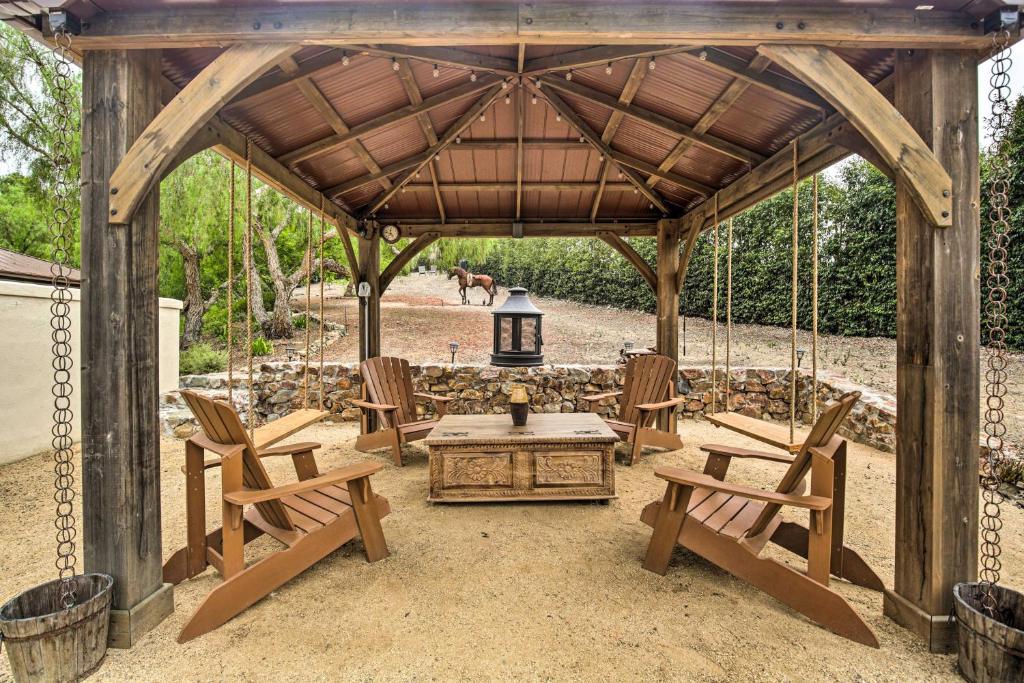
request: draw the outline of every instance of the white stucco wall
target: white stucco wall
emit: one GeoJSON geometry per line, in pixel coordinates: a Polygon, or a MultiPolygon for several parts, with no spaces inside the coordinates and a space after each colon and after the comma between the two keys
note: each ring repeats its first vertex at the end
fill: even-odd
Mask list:
{"type": "MultiPolygon", "coordinates": [[[[0,465],[50,448],[52,411],[52,384],[50,324],[50,289],[48,285],[0,281],[0,465]]],[[[159,380],[161,392],[177,389],[179,362],[178,341],[179,319],[182,304],[179,300],[161,298],[159,318],[159,380]]],[[[74,364],[74,439],[79,439],[80,429],[80,291],[74,288],[71,309],[73,337],[72,351],[74,364]]]]}

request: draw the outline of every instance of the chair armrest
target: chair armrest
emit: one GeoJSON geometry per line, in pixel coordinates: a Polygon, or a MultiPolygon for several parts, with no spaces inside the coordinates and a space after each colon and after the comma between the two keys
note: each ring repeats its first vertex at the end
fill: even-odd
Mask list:
{"type": "Polygon", "coordinates": [[[738,484],[727,483],[703,474],[672,467],[655,467],[655,475],[667,481],[690,487],[698,487],[739,496],[753,500],[819,511],[828,510],[832,505],[832,499],[820,496],[801,496],[778,493],[738,484]]]}
{"type": "Polygon", "coordinates": [[[377,404],[357,399],[350,399],[351,404],[360,408],[368,410],[379,410],[389,412],[398,410],[398,406],[387,404],[377,404]]]}
{"type": "Polygon", "coordinates": [[[680,405],[686,402],[686,397],[675,397],[661,402],[637,405],[636,408],[642,411],[655,411],[680,405]]]}
{"type": "Polygon", "coordinates": [[[602,400],[608,398],[617,397],[622,395],[622,391],[617,391],[613,392],[609,392],[598,394],[584,395],[579,398],[588,401],[597,401],[602,400]]]}
{"type": "Polygon", "coordinates": [[[223,500],[236,505],[247,505],[276,500],[286,496],[303,493],[334,484],[342,483],[367,477],[384,468],[382,464],[370,462],[363,462],[339,468],[325,474],[298,482],[262,490],[243,489],[225,494],[223,500]]]}
{"type": "Polygon", "coordinates": [[[321,448],[321,444],[314,442],[299,442],[297,443],[281,445],[258,450],[257,453],[260,458],[281,455],[290,455],[315,450],[321,448]]]}
{"type": "Polygon", "coordinates": [[[423,393],[414,393],[414,397],[426,400],[430,400],[435,402],[439,402],[446,403],[456,399],[453,397],[443,396],[431,394],[423,393]]]}
{"type": "Polygon", "coordinates": [[[782,463],[787,465],[793,463],[793,458],[786,455],[716,444],[704,444],[699,448],[708,453],[730,457],[758,459],[782,463]]]}

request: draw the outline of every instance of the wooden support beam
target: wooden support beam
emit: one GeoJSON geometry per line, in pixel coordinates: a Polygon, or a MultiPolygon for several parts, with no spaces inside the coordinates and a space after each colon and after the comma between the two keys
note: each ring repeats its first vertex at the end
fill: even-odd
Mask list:
{"type": "Polygon", "coordinates": [[[658,279],[653,268],[636,252],[631,245],[618,235],[612,232],[606,231],[598,232],[598,237],[620,254],[630,263],[634,266],[654,292],[657,293],[658,289],[658,279]]]}
{"type": "MultiPolygon", "coordinates": [[[[446,183],[438,185],[440,192],[516,192],[521,185],[515,182],[477,182],[475,183],[446,183]]],[[[521,183],[522,192],[589,192],[599,190],[599,183],[585,182],[538,182],[536,183],[521,183]]],[[[423,183],[408,183],[401,188],[401,192],[430,192],[434,189],[431,184],[423,183]]],[[[616,183],[606,185],[606,192],[636,192],[635,186],[628,183],[616,183]]]]}
{"type": "Polygon", "coordinates": [[[799,82],[773,72],[766,70],[767,64],[762,67],[758,66],[732,54],[713,47],[707,47],[680,53],[679,57],[736,78],[750,85],[773,93],[801,106],[823,111],[828,107],[828,102],[812,89],[805,86],[799,82]]]}
{"type": "Polygon", "coordinates": [[[455,138],[464,130],[478,117],[491,106],[501,93],[502,89],[500,85],[492,85],[491,89],[486,92],[448,129],[435,145],[430,146],[428,159],[407,171],[391,189],[387,190],[374,199],[363,212],[364,216],[374,215],[392,196],[412,180],[420,169],[433,158],[454,142],[455,138]]]}
{"type": "MultiPolygon", "coordinates": [[[[656,222],[627,222],[611,223],[607,222],[593,223],[584,219],[580,222],[521,222],[522,236],[526,238],[553,238],[599,237],[599,234],[611,234],[634,237],[656,237],[656,222]]],[[[403,237],[416,237],[425,233],[438,232],[442,238],[482,238],[503,237],[512,238],[515,234],[515,223],[508,220],[481,219],[457,222],[453,221],[446,224],[400,222],[399,226],[403,237]]]]}
{"type": "Polygon", "coordinates": [[[126,224],[110,223],[109,177],[160,111],[160,51],[89,51],[83,59],[81,260],[82,264],[81,311],[82,552],[85,572],[105,572],[113,577],[111,645],[128,648],[173,611],[173,588],[163,585],[160,495],[158,320],[159,184],[139,197],[133,216],[126,224]]]}
{"type": "Polygon", "coordinates": [[[121,161],[110,179],[110,221],[117,224],[127,224],[148,192],[159,180],[165,170],[207,120],[221,108],[225,102],[269,67],[299,49],[299,45],[275,43],[257,45],[238,45],[230,48],[219,56],[183,89],[150,123],[121,161]]]}
{"type": "MultiPolygon", "coordinates": [[[[618,98],[620,103],[628,106],[635,96],[648,70],[649,58],[638,58],[635,62],[628,78],[618,98]]],[[[595,219],[603,197],[611,162],[610,158],[605,158],[602,162],[600,173],[600,187],[592,202],[590,215],[592,220],[595,219]]],[[[613,111],[606,125],[601,138],[603,142],[609,146],[624,118],[624,113],[617,111],[613,111]]]]}
{"type": "Polygon", "coordinates": [[[410,261],[431,244],[441,238],[440,232],[427,232],[418,236],[399,253],[388,265],[380,276],[379,281],[380,290],[383,294],[394,279],[410,261]]]}
{"type": "Polygon", "coordinates": [[[768,8],[716,3],[576,3],[552,2],[516,4],[511,2],[452,5],[413,4],[400,6],[361,2],[303,7],[301,12],[289,6],[256,7],[198,6],[151,10],[122,10],[97,13],[87,23],[75,41],[86,49],[206,46],[220,46],[236,42],[296,41],[307,45],[390,44],[451,46],[531,43],[595,45],[608,44],[698,44],[755,46],[766,41],[884,48],[909,47],[984,49],[988,44],[979,21],[964,13],[932,10],[923,12],[907,8],[834,5],[811,7],[797,5],[768,8]]]}
{"type": "MultiPolygon", "coordinates": [[[[418,105],[422,103],[423,98],[407,59],[403,57],[396,62],[399,66],[398,75],[411,105],[418,105]]],[[[428,169],[440,218],[443,224],[446,220],[446,212],[443,200],[438,187],[438,179],[436,171],[436,161],[432,159],[427,164],[428,169]]],[[[437,144],[438,140],[429,116],[425,113],[420,113],[416,118],[425,138],[428,149],[437,144]]],[[[390,180],[384,189],[389,189],[391,185],[390,180]]]]}
{"type": "Polygon", "coordinates": [[[530,76],[538,75],[546,72],[600,66],[625,59],[639,59],[678,53],[692,48],[692,46],[602,45],[530,60],[524,65],[523,74],[530,76]]]}
{"type": "Polygon", "coordinates": [[[486,75],[473,82],[468,81],[449,90],[427,98],[418,105],[407,105],[371,120],[352,127],[346,135],[333,135],[306,145],[283,155],[278,159],[282,164],[289,166],[343,148],[359,138],[373,133],[384,128],[428,112],[459,99],[485,91],[501,81],[497,76],[486,75]]]}
{"type": "Polygon", "coordinates": [[[323,190],[324,195],[330,197],[344,194],[358,188],[378,181],[383,177],[391,176],[414,167],[431,158],[432,155],[429,150],[384,167],[376,173],[360,176],[323,190]]]}
{"type": "MultiPolygon", "coordinates": [[[[677,274],[680,259],[679,248],[679,234],[680,222],[676,220],[663,220],[658,222],[657,247],[657,324],[656,347],[658,352],[678,362],[679,306],[680,301],[677,274]]],[[[673,433],[676,431],[676,421],[660,411],[658,417],[659,429],[673,433]]],[[[677,378],[673,375],[672,382],[677,378]]]]}
{"type": "Polygon", "coordinates": [[[759,51],[792,72],[814,88],[853,124],[911,191],[922,210],[936,227],[952,226],[952,182],[948,174],[919,135],[881,93],[840,57],[826,47],[807,45],[762,45],[759,51]]]}
{"type": "Polygon", "coordinates": [[[610,158],[620,165],[635,169],[650,176],[670,182],[684,189],[704,197],[707,197],[715,193],[717,189],[692,179],[668,171],[664,171],[653,165],[616,150],[611,150],[610,158]]]}
{"type": "MultiPolygon", "coordinates": [[[[750,86],[750,82],[741,78],[735,78],[716,99],[693,127],[693,132],[697,134],[707,133],[720,117],[726,113],[750,86]]],[[[676,146],[657,167],[659,171],[670,171],[695,143],[689,138],[682,138],[676,146]]],[[[753,73],[763,72],[771,63],[769,59],[761,55],[757,55],[747,66],[746,70],[753,73]]],[[[652,174],[647,178],[647,184],[653,188],[662,177],[652,174]]]]}
{"type": "Polygon", "coordinates": [[[906,50],[897,52],[895,106],[919,133],[953,178],[953,227],[948,230],[934,230],[907,180],[899,177],[896,184],[897,362],[896,540],[893,590],[885,593],[884,612],[922,637],[932,651],[955,651],[957,624],[951,614],[953,585],[976,580],[978,569],[978,444],[980,291],[978,284],[978,256],[980,249],[979,189],[978,72],[974,52],[906,50]]]}
{"type": "MultiPolygon", "coordinates": [[[[360,362],[381,355],[381,316],[380,301],[382,293],[380,285],[380,238],[374,226],[370,238],[358,238],[359,265],[359,284],[366,282],[369,287],[369,296],[359,296],[358,345],[360,362]]],[[[374,432],[377,426],[377,416],[375,411],[365,411],[362,425],[365,433],[374,432]]]]}
{"type": "Polygon", "coordinates": [[[397,45],[375,45],[359,46],[358,49],[372,55],[386,56],[404,59],[413,59],[430,63],[483,72],[490,72],[506,76],[515,75],[517,70],[515,61],[507,58],[475,53],[455,48],[434,46],[426,47],[395,44],[397,45]]]}
{"type": "MultiPolygon", "coordinates": [[[[559,95],[549,88],[542,94],[556,112],[567,119],[573,127],[575,127],[586,140],[592,146],[604,157],[611,157],[613,151],[596,133],[559,95]]],[[[669,210],[660,195],[644,184],[642,178],[634,171],[628,168],[623,168],[623,174],[640,192],[664,214],[668,214],[669,210]]],[[[539,93],[539,87],[533,86],[539,93]]]]}
{"type": "MultiPolygon", "coordinates": [[[[517,88],[515,102],[516,111],[515,115],[516,119],[516,196],[515,219],[520,221],[522,213],[523,182],[524,170],[524,149],[525,105],[526,97],[521,83],[517,88]]],[[[521,52],[521,57],[525,55],[525,48],[521,52]]]]}
{"type": "Polygon", "coordinates": [[[681,222],[681,233],[686,235],[685,245],[677,267],[676,278],[676,285],[677,291],[681,291],[685,285],[688,268],[698,238],[702,231],[702,226],[699,221],[691,218],[684,218],[681,222]]]}
{"type": "Polygon", "coordinates": [[[552,89],[556,89],[623,114],[643,123],[679,137],[691,139],[694,143],[711,150],[749,164],[757,164],[764,160],[763,155],[707,133],[695,134],[692,127],[652,111],[633,105],[623,105],[614,97],[574,81],[567,81],[563,78],[549,75],[539,78],[538,83],[548,92],[552,89]]]}
{"type": "Polygon", "coordinates": [[[290,71],[282,69],[269,72],[249,84],[238,93],[226,104],[225,108],[235,107],[241,104],[246,104],[268,96],[290,87],[299,79],[311,79],[333,69],[340,67],[343,54],[343,49],[330,48],[298,64],[297,69],[290,71]]]}
{"type": "MultiPolygon", "coordinates": [[[[452,147],[450,151],[496,151],[516,148],[518,144],[518,138],[510,139],[477,139],[463,140],[452,147]]],[[[523,148],[542,150],[574,151],[591,149],[587,143],[574,140],[564,140],[529,138],[523,138],[523,148]]]]}

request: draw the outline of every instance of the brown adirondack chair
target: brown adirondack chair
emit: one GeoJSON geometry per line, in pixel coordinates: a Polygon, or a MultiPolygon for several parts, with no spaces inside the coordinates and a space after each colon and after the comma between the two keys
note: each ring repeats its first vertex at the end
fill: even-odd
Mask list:
{"type": "Polygon", "coordinates": [[[383,466],[367,462],[342,467],[320,475],[312,452],[321,446],[311,441],[257,450],[234,409],[224,402],[214,401],[189,391],[180,392],[203,429],[186,442],[186,467],[187,546],[174,553],[163,567],[163,581],[175,584],[201,573],[211,564],[222,574],[224,581],[210,592],[179,634],[178,642],[184,642],[215,629],[350,540],[360,535],[370,563],[389,556],[380,520],[391,511],[387,499],[372,492],[369,477],[383,466]],[[205,470],[220,466],[222,483],[222,527],[208,534],[205,527],[205,470]],[[280,455],[291,455],[299,482],[278,486],[273,486],[260,459],[280,455]],[[266,533],[287,547],[246,567],[243,546],[266,533]],[[221,457],[204,461],[206,450],[221,457]]]}
{"type": "Polygon", "coordinates": [[[828,587],[830,574],[876,591],[883,591],[882,581],[857,553],[843,545],[845,494],[846,441],[835,434],[861,394],[852,391],[824,410],[796,457],[717,445],[701,446],[709,455],[703,474],[672,467],[657,467],[654,474],[668,482],[664,498],[645,507],[640,519],[654,528],[643,566],[653,572],[664,575],[676,542],[755,586],[833,632],[856,642],[879,647],[874,633],[846,601],[828,587]],[[732,458],[754,458],[787,465],[787,470],[775,492],[723,481],[732,458]],[[768,540],[808,560],[806,573],[760,554],[768,540]],[[781,520],[780,510],[785,505],[810,511],[809,527],[781,520]],[[810,495],[803,495],[810,474],[810,495]]]}
{"type": "Polygon", "coordinates": [[[385,447],[391,447],[395,464],[402,467],[401,444],[426,438],[442,416],[446,415],[447,403],[454,398],[414,392],[410,367],[407,360],[393,357],[373,357],[361,363],[360,372],[362,379],[361,400],[351,400],[352,404],[362,410],[361,433],[356,442],[356,449],[365,452],[385,447]],[[437,419],[419,419],[416,410],[416,399],[433,401],[437,419]],[[378,424],[375,431],[369,431],[367,416],[374,413],[378,416],[378,424]]]}
{"type": "Polygon", "coordinates": [[[656,354],[649,354],[631,357],[626,365],[623,390],[582,396],[589,403],[592,412],[596,411],[603,399],[619,397],[619,411],[617,419],[604,420],[623,442],[632,444],[630,466],[638,461],[643,447],[647,446],[674,449],[682,448],[683,444],[678,434],[651,427],[659,412],[667,413],[670,424],[674,418],[675,409],[686,400],[676,395],[675,377],[676,373],[676,362],[667,356],[656,354]]]}

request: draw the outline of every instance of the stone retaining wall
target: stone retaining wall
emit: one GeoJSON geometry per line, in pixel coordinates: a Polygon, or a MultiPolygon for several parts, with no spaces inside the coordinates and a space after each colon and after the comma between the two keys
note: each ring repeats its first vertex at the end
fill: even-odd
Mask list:
{"type": "MultiPolygon", "coordinates": [[[[535,412],[557,413],[588,410],[582,395],[618,390],[623,382],[623,366],[546,366],[538,368],[499,368],[491,366],[430,365],[413,367],[415,391],[455,397],[449,405],[450,413],[507,413],[511,384],[525,384],[535,412]]],[[[852,389],[864,394],[841,432],[850,439],[889,452],[895,452],[895,399],[832,376],[819,376],[818,395],[823,404],[852,389]]],[[[774,368],[733,369],[729,382],[731,409],[753,417],[789,422],[789,370],[774,368]]],[[[260,423],[273,420],[306,405],[302,364],[281,362],[262,364],[254,380],[256,412],[260,423]]],[[[360,395],[360,378],[354,364],[329,363],[324,366],[325,407],[337,421],[358,420],[360,411],[349,402],[360,395]]],[[[712,411],[712,381],[710,368],[682,368],[680,387],[687,400],[679,414],[682,419],[692,419],[712,411]]],[[[165,432],[184,438],[192,434],[196,424],[176,391],[162,395],[161,420],[165,432]]],[[[227,375],[219,374],[181,377],[181,387],[193,389],[220,399],[227,399],[227,375]]],[[[808,375],[798,374],[798,420],[804,424],[810,420],[811,381],[808,375]]],[[[245,376],[235,376],[234,403],[244,416],[248,402],[245,376]]],[[[311,365],[309,383],[310,405],[317,406],[319,384],[316,367],[311,365]]],[[[716,404],[721,411],[726,388],[725,373],[719,370],[716,404]]],[[[610,416],[618,410],[615,398],[602,400],[597,412],[610,416]]],[[[431,415],[434,409],[430,401],[418,404],[420,415],[431,415]]]]}

